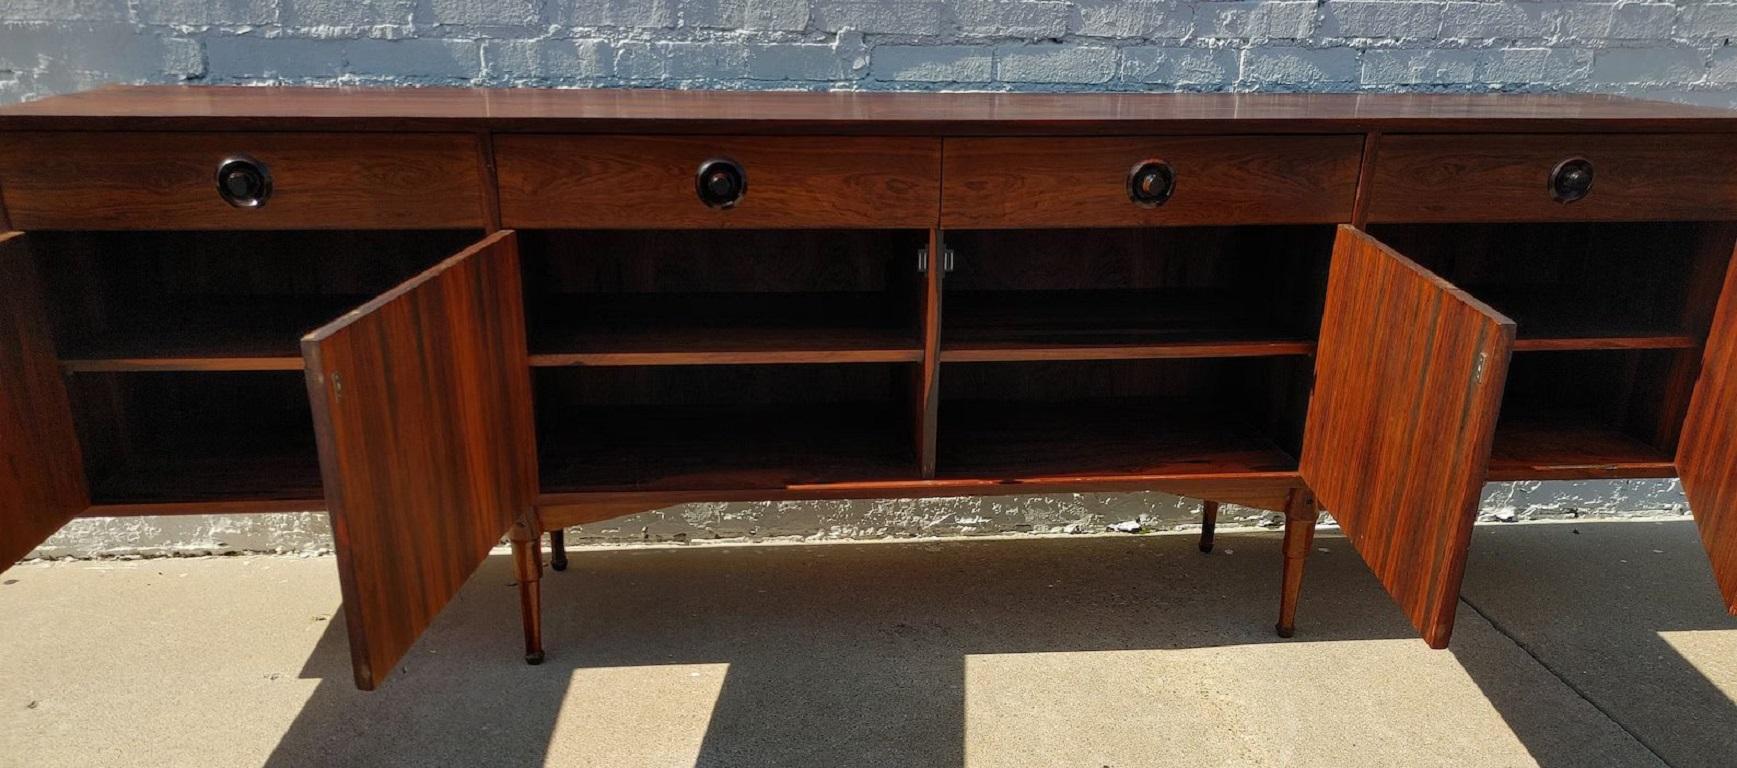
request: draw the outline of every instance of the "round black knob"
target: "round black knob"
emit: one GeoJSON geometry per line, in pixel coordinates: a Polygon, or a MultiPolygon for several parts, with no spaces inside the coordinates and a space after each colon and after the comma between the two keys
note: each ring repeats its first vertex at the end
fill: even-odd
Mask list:
{"type": "Polygon", "coordinates": [[[726,159],[714,159],[702,164],[696,176],[696,191],[701,201],[708,207],[726,209],[734,206],[746,195],[747,183],[745,173],[740,165],[734,161],[726,159]]]}
{"type": "Polygon", "coordinates": [[[1131,200],[1138,205],[1154,207],[1164,204],[1173,194],[1176,181],[1175,171],[1169,163],[1161,160],[1146,160],[1136,165],[1129,175],[1129,195],[1131,200]]]}
{"type": "Polygon", "coordinates": [[[1565,160],[1558,164],[1550,174],[1549,188],[1554,199],[1559,202],[1569,203],[1582,199],[1590,193],[1594,179],[1593,167],[1590,161],[1584,158],[1577,157],[1565,160]]]}
{"type": "Polygon", "coordinates": [[[234,156],[224,160],[217,169],[216,181],[219,194],[230,205],[240,208],[255,208],[263,206],[269,198],[272,190],[271,176],[264,164],[248,156],[234,156]]]}

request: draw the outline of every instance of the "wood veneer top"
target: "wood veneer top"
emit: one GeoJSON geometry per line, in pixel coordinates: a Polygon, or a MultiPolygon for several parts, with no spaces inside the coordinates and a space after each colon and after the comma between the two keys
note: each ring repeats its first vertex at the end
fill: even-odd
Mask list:
{"type": "Polygon", "coordinates": [[[946,93],[744,92],[613,89],[568,90],[528,89],[190,86],[118,86],[0,107],[0,129],[99,130],[300,130],[543,130],[652,133],[727,132],[921,133],[954,135],[1108,133],[1148,130],[1175,132],[1311,132],[1338,130],[1539,132],[1569,130],[1652,131],[1737,130],[1737,111],[1599,95],[1517,94],[1358,94],[946,93]]]}

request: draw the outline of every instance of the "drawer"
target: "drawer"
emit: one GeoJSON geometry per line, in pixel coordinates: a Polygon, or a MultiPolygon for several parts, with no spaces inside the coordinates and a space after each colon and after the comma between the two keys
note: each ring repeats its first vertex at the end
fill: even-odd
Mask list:
{"type": "Polygon", "coordinates": [[[15,229],[328,229],[469,228],[485,226],[484,187],[476,137],[457,134],[163,133],[0,133],[0,193],[15,229]],[[266,170],[271,190],[258,207],[237,207],[218,192],[218,166],[235,157],[252,158],[266,170]]]}
{"type": "Polygon", "coordinates": [[[1021,138],[950,139],[946,143],[942,224],[954,228],[1086,227],[1346,222],[1351,220],[1362,146],[1362,136],[1342,136],[1094,138],[1025,139],[1021,138]],[[1173,180],[1169,198],[1156,205],[1132,200],[1130,180],[1136,169],[1149,162],[1166,164],[1173,180]]]}
{"type": "Polygon", "coordinates": [[[937,219],[941,146],[937,139],[809,137],[668,137],[503,135],[494,139],[504,227],[522,228],[683,228],[932,227],[937,219]],[[702,168],[717,162],[746,183],[740,198],[703,200],[698,180],[702,168]]]}
{"type": "Polygon", "coordinates": [[[1729,219],[1737,215],[1737,135],[1692,134],[1688,135],[1403,135],[1382,137],[1376,152],[1368,215],[1371,222],[1694,220],[1729,219]],[[1591,184],[1584,196],[1570,202],[1559,198],[1553,183],[1558,167],[1577,159],[1591,170],[1591,184]]]}

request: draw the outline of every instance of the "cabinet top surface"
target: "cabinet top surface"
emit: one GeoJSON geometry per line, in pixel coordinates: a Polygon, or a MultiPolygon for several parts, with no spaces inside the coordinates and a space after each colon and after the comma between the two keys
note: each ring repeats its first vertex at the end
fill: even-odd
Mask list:
{"type": "Polygon", "coordinates": [[[1646,131],[1737,131],[1737,111],[1599,95],[1513,94],[1279,94],[747,92],[604,89],[587,90],[424,88],[185,86],[121,86],[0,107],[0,130],[466,130],[632,132],[871,133],[951,135],[1112,133],[1147,130],[1187,133],[1239,131],[1268,133],[1373,130],[1428,132],[1537,132],[1571,130],[1646,131]]]}

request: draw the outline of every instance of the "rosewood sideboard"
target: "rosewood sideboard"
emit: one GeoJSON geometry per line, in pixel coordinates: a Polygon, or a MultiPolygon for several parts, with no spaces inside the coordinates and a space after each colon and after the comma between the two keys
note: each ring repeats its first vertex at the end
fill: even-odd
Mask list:
{"type": "Polygon", "coordinates": [[[1737,607],[1737,146],[1737,113],[1600,96],[1456,95],[876,94],[123,87],[0,108],[0,295],[0,563],[12,564],[73,516],[329,509],[357,685],[375,687],[504,535],[514,546],[528,661],[541,661],[542,533],[554,530],[553,567],[564,567],[560,529],[675,503],[1157,489],[1206,500],[1208,532],[1219,501],[1286,514],[1278,633],[1289,636],[1318,509],[1325,507],[1430,646],[1447,645],[1481,486],[1492,480],[1681,477],[1725,600],[1737,607]]]}

